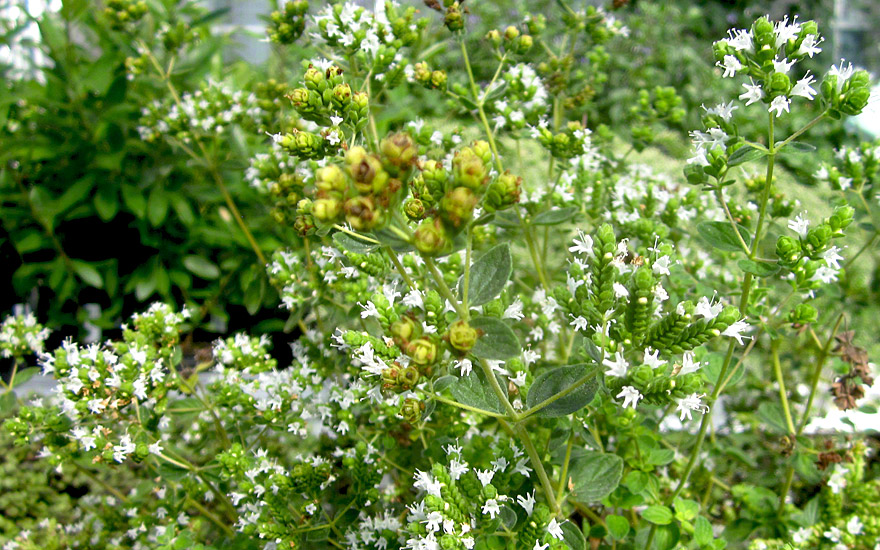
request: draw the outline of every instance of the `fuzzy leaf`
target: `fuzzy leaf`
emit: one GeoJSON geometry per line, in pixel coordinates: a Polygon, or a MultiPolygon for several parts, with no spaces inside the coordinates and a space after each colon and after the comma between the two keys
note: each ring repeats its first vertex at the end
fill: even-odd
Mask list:
{"type": "Polygon", "coordinates": [[[642,511],[642,517],[648,521],[656,525],[666,525],[672,522],[673,518],[672,512],[668,507],[659,505],[653,505],[642,511]]]}
{"type": "Polygon", "coordinates": [[[358,239],[342,232],[336,232],[332,237],[335,244],[342,249],[357,254],[369,254],[379,248],[379,245],[358,239]]]}
{"type": "Polygon", "coordinates": [[[746,259],[742,259],[737,262],[737,264],[743,271],[761,278],[770,276],[776,273],[780,270],[780,266],[776,264],[765,262],[757,262],[753,260],[746,259]]]}
{"type": "Polygon", "coordinates": [[[535,216],[532,221],[532,225],[542,225],[547,226],[560,224],[574,217],[578,212],[580,208],[572,206],[542,212],[535,216]]]}
{"type": "Polygon", "coordinates": [[[710,543],[714,539],[711,523],[704,516],[698,516],[694,524],[694,541],[698,543],[700,546],[704,546],[710,543]]]}
{"type": "MultiPolygon", "coordinates": [[[[512,271],[512,262],[509,245],[505,243],[494,247],[485,253],[472,264],[470,271],[470,283],[468,295],[468,306],[476,306],[485,304],[499,295],[510,278],[512,271]]],[[[459,298],[463,297],[464,281],[463,277],[459,280],[458,289],[459,298]]]]}
{"type": "MultiPolygon", "coordinates": [[[[726,251],[735,252],[742,251],[742,246],[733,229],[729,223],[717,221],[699,223],[697,228],[698,232],[703,239],[716,248],[726,251]]],[[[751,241],[751,237],[747,229],[738,225],[739,232],[746,246],[750,246],[751,241]]]]}
{"type": "Polygon", "coordinates": [[[470,326],[482,332],[471,352],[476,356],[483,359],[503,360],[520,354],[522,350],[520,343],[515,333],[506,323],[499,319],[488,317],[480,317],[470,320],[470,326]]]}
{"type": "Polygon", "coordinates": [[[487,380],[481,369],[473,369],[469,375],[458,379],[455,383],[449,386],[450,393],[460,403],[483,410],[503,414],[504,412],[503,405],[500,401],[487,380]]]}
{"type": "Polygon", "coordinates": [[[560,526],[563,533],[563,539],[571,550],[586,550],[587,546],[586,538],[583,533],[575,524],[570,521],[565,521],[560,526]]]}
{"type": "Polygon", "coordinates": [[[592,375],[593,377],[565,396],[554,401],[538,411],[536,416],[548,418],[564,416],[577,411],[586,406],[593,398],[598,388],[598,382],[595,376],[597,369],[591,369],[589,364],[579,364],[560,367],[544,372],[536,378],[529,390],[526,401],[528,409],[534,407],[569,388],[586,376],[592,375]]]}
{"type": "Polygon", "coordinates": [[[623,466],[623,459],[616,455],[597,452],[588,452],[583,456],[573,459],[570,466],[569,475],[569,481],[572,485],[571,498],[577,502],[587,504],[600,501],[616,489],[620,482],[622,476],[623,466]]]}
{"type": "Polygon", "coordinates": [[[617,540],[621,540],[626,537],[630,530],[630,523],[625,517],[617,515],[610,515],[605,518],[607,528],[612,537],[617,540]]]}
{"type": "Polygon", "coordinates": [[[196,255],[189,255],[184,258],[183,261],[185,267],[194,274],[205,279],[216,279],[220,274],[219,268],[213,263],[207,259],[196,255]]]}
{"type": "Polygon", "coordinates": [[[766,152],[748,145],[744,145],[739,148],[732,154],[730,156],[727,163],[730,168],[741,164],[759,159],[767,155],[766,152]]]}

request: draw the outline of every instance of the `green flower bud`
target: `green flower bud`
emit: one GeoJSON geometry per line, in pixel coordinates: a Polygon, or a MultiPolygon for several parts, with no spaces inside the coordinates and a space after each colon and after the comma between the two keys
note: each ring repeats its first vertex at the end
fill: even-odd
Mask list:
{"type": "Polygon", "coordinates": [[[761,17],[754,22],[752,29],[752,33],[756,45],[756,49],[759,49],[764,46],[769,46],[775,48],[776,37],[773,23],[766,17],[761,17]]]}
{"type": "Polygon", "coordinates": [[[311,65],[306,71],[304,75],[304,81],[307,88],[313,90],[321,92],[326,86],[326,82],[325,73],[319,69],[311,65]]]}
{"type": "Polygon", "coordinates": [[[496,29],[491,29],[493,30],[488,31],[485,38],[497,48],[501,46],[502,40],[502,36],[500,32],[496,29]]]}
{"type": "Polygon", "coordinates": [[[543,14],[533,15],[529,14],[526,18],[525,23],[529,33],[533,35],[537,35],[544,31],[546,27],[546,18],[543,14]]]}
{"type": "Polygon", "coordinates": [[[280,145],[289,152],[298,157],[306,159],[317,158],[323,156],[323,139],[318,135],[308,132],[300,131],[295,129],[292,134],[287,134],[281,138],[280,145]]]}
{"type": "Polygon", "coordinates": [[[518,54],[524,54],[528,52],[532,47],[534,43],[532,36],[528,35],[521,35],[514,43],[513,50],[518,54]]]}
{"type": "Polygon", "coordinates": [[[797,261],[801,253],[801,246],[799,240],[793,238],[789,236],[780,236],[777,241],[776,248],[776,255],[782,261],[786,263],[793,263],[797,261]]]}
{"type": "Polygon", "coordinates": [[[509,42],[514,40],[520,36],[520,31],[514,26],[508,26],[505,30],[503,36],[505,41],[509,42]]]}
{"type": "Polygon", "coordinates": [[[410,342],[406,347],[406,353],[416,365],[425,366],[435,363],[438,358],[438,348],[436,344],[427,337],[422,337],[410,342]]]}
{"type": "Polygon", "coordinates": [[[384,160],[393,166],[399,169],[407,169],[414,164],[417,159],[418,149],[409,134],[401,132],[387,137],[380,142],[380,149],[384,160]]]}
{"type": "Polygon", "coordinates": [[[462,30],[464,27],[464,18],[458,2],[454,2],[451,6],[448,7],[444,18],[444,23],[450,31],[455,32],[462,30]]]}
{"type": "Polygon", "coordinates": [[[818,312],[812,305],[803,303],[795,307],[789,314],[788,319],[792,324],[801,325],[815,323],[818,319],[818,312]]]}
{"type": "Polygon", "coordinates": [[[445,89],[447,82],[447,75],[445,71],[439,70],[434,70],[431,74],[431,79],[430,83],[433,88],[438,89],[445,89]]]}
{"type": "Polygon", "coordinates": [[[329,165],[318,169],[315,173],[316,186],[319,190],[337,192],[344,192],[348,186],[345,176],[341,169],[335,165],[329,165]]]}
{"type": "Polygon", "coordinates": [[[485,201],[486,210],[490,212],[503,209],[519,202],[522,183],[522,178],[513,175],[507,171],[500,175],[488,188],[485,201]]]}
{"type": "Polygon", "coordinates": [[[405,201],[403,209],[405,214],[410,220],[415,221],[421,220],[425,214],[425,207],[422,201],[416,198],[410,198],[405,201]]]}
{"type": "Polygon", "coordinates": [[[322,198],[315,201],[312,208],[312,214],[317,221],[324,223],[330,223],[336,221],[342,212],[342,204],[339,200],[331,198],[322,198]]]}
{"type": "Polygon", "coordinates": [[[341,111],[348,107],[351,101],[352,91],[348,83],[342,83],[335,86],[332,91],[331,101],[334,107],[341,111]]]}
{"type": "Polygon", "coordinates": [[[448,234],[440,219],[427,219],[422,222],[414,233],[414,243],[417,249],[423,254],[430,256],[436,256],[445,252],[452,245],[448,234]]]}
{"type": "Polygon", "coordinates": [[[374,203],[373,198],[368,196],[360,196],[349,199],[345,202],[344,207],[346,220],[356,231],[369,231],[383,224],[385,220],[385,216],[384,209],[374,203]]]}
{"type": "Polygon", "coordinates": [[[829,224],[821,224],[809,230],[806,239],[806,245],[809,251],[815,253],[825,248],[829,244],[832,237],[832,230],[829,224]]]}
{"type": "Polygon", "coordinates": [[[450,326],[448,333],[448,339],[451,346],[455,349],[461,352],[469,352],[475,344],[479,335],[476,329],[472,328],[467,322],[460,320],[450,326]]]}
{"type": "Polygon", "coordinates": [[[487,165],[492,162],[492,153],[491,148],[488,142],[483,140],[478,140],[471,143],[471,148],[474,154],[481,158],[487,165]]]}
{"type": "Polygon", "coordinates": [[[355,183],[355,186],[361,194],[378,193],[384,189],[389,179],[389,175],[384,169],[380,160],[373,155],[369,154],[361,147],[353,147],[346,155],[345,159],[348,166],[348,170],[355,183]]]}
{"type": "Polygon", "coordinates": [[[777,72],[772,74],[769,84],[769,92],[771,96],[786,94],[791,90],[792,85],[789,77],[783,73],[777,72]]]}
{"type": "Polygon", "coordinates": [[[441,201],[440,208],[443,219],[455,228],[458,229],[472,219],[474,209],[478,199],[472,190],[466,187],[456,187],[445,195],[441,201]]]}
{"type": "Polygon", "coordinates": [[[428,66],[426,62],[418,62],[413,67],[413,78],[418,82],[422,84],[427,84],[430,79],[431,75],[431,71],[428,66]]]}
{"type": "Polygon", "coordinates": [[[834,232],[838,233],[850,225],[853,220],[854,213],[854,209],[848,205],[837,207],[829,219],[828,222],[834,232]]]}
{"type": "Polygon", "coordinates": [[[481,189],[488,179],[488,170],[483,159],[475,153],[473,149],[469,148],[465,148],[456,153],[453,159],[453,175],[457,185],[466,187],[476,191],[481,189]]]}
{"type": "Polygon", "coordinates": [[[393,339],[398,347],[405,349],[407,343],[420,336],[422,332],[422,326],[410,317],[403,317],[391,324],[389,329],[393,339]]]}
{"type": "Polygon", "coordinates": [[[404,419],[411,424],[415,424],[421,420],[422,414],[425,408],[424,402],[411,398],[406,398],[400,412],[404,419]]]}

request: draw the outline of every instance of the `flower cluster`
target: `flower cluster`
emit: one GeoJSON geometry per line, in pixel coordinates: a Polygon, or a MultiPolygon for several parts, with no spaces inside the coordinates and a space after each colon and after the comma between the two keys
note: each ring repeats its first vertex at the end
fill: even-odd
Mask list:
{"type": "Polygon", "coordinates": [[[50,331],[37,322],[36,316],[23,306],[17,306],[14,314],[6,317],[0,325],[0,357],[12,358],[17,361],[31,354],[39,354],[43,352],[45,340],[49,337],[50,331]]]}

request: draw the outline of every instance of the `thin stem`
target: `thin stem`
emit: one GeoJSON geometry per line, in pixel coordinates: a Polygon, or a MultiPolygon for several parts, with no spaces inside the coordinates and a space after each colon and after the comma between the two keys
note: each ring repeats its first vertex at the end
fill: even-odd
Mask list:
{"type": "Polygon", "coordinates": [[[507,417],[501,414],[460,403],[456,401],[447,398],[437,393],[432,392],[428,394],[431,398],[443,403],[472,412],[484,415],[502,419],[507,417]]]}
{"type": "Polygon", "coordinates": [[[470,280],[471,257],[472,253],[473,241],[472,229],[469,223],[466,230],[466,248],[465,263],[463,279],[462,304],[465,311],[469,311],[467,304],[468,304],[470,280]]]}
{"type": "Polygon", "coordinates": [[[715,193],[717,199],[722,206],[727,218],[731,225],[744,252],[750,255],[751,251],[739,231],[737,224],[734,219],[723,196],[722,188],[717,188],[715,193]]]}
{"type": "Polygon", "coordinates": [[[463,320],[467,320],[469,317],[468,311],[462,307],[462,306],[452,293],[432,258],[427,256],[423,256],[425,263],[438,286],[438,292],[448,301],[452,304],[456,311],[463,320]]]}
{"type": "Polygon", "coordinates": [[[780,143],[778,147],[774,147],[772,140],[772,132],[771,135],[771,139],[769,144],[771,152],[777,152],[801,135],[810,129],[823,119],[827,115],[827,110],[816,117],[799,130],[780,143]]]}
{"type": "Polygon", "coordinates": [[[570,435],[567,443],[566,452],[559,480],[556,498],[557,502],[562,502],[564,491],[567,486],[568,472],[574,440],[574,431],[570,435]]]}
{"type": "Polygon", "coordinates": [[[504,407],[508,414],[508,418],[516,422],[517,413],[508,399],[507,395],[501,387],[493,370],[484,360],[478,360],[479,363],[484,374],[497,397],[504,407]]]}
{"type": "Polygon", "coordinates": [[[459,41],[466,70],[469,80],[471,91],[474,101],[476,101],[480,120],[486,133],[489,144],[493,154],[498,172],[503,172],[503,165],[495,142],[494,135],[488,122],[478,89],[469,60],[467,49],[463,36],[459,40],[459,41]]]}
{"type": "Polygon", "coordinates": [[[830,353],[830,349],[837,331],[845,315],[841,313],[838,318],[825,344],[820,350],[811,381],[811,387],[806,406],[800,423],[797,430],[796,435],[801,435],[805,428],[809,420],[809,414],[813,405],[819,381],[824,364],[830,353]]]}
{"type": "Polygon", "coordinates": [[[779,503],[777,511],[777,516],[781,516],[781,515],[784,510],[787,496],[791,487],[793,481],[794,473],[794,466],[789,466],[786,473],[786,477],[783,488],[779,496],[779,503]]]}
{"type": "Polygon", "coordinates": [[[128,503],[128,498],[118,490],[99,478],[91,471],[74,461],[72,462],[78,471],[82,473],[91,480],[96,483],[123,503],[128,503]]]}
{"type": "Polygon", "coordinates": [[[415,290],[415,285],[414,283],[407,273],[404,267],[400,262],[396,254],[390,247],[386,247],[386,252],[390,258],[395,267],[406,283],[411,290],[415,290]]]}
{"type": "Polygon", "coordinates": [[[851,264],[867,250],[871,248],[874,244],[878,237],[880,237],[880,229],[875,229],[870,239],[859,249],[855,255],[848,259],[843,268],[845,271],[849,268],[851,264]]]}
{"type": "Polygon", "coordinates": [[[189,503],[199,511],[199,513],[208,519],[226,533],[226,536],[233,537],[235,534],[231,528],[223,521],[200,503],[189,496],[186,501],[189,503]]]}
{"type": "Polygon", "coordinates": [[[793,423],[788,399],[781,368],[778,351],[780,341],[775,339],[771,341],[771,355],[774,372],[779,388],[780,399],[782,406],[789,434],[794,435],[796,431],[793,423]]]}
{"type": "Polygon", "coordinates": [[[554,515],[560,514],[560,507],[555,495],[553,486],[544,468],[540,457],[529,435],[524,426],[521,424],[514,429],[522,442],[529,457],[530,461],[538,476],[545,494],[545,498],[554,515]]]}

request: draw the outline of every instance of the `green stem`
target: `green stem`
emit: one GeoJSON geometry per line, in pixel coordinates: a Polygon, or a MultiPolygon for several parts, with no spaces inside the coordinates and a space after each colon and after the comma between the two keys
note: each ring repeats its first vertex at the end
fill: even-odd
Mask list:
{"type": "Polygon", "coordinates": [[[428,256],[423,256],[424,261],[430,272],[438,287],[438,291],[445,299],[451,303],[462,320],[468,321],[469,317],[469,314],[467,310],[463,308],[461,303],[454,296],[446,283],[432,258],[428,256]]]}
{"type": "Polygon", "coordinates": [[[559,480],[556,498],[557,502],[562,502],[564,493],[567,486],[568,472],[574,440],[574,431],[569,435],[566,452],[559,480]]]}
{"type": "Polygon", "coordinates": [[[225,532],[228,537],[234,537],[235,534],[231,528],[223,521],[196,500],[188,496],[187,502],[197,509],[201,515],[205,517],[225,532]]]}
{"type": "Polygon", "coordinates": [[[499,173],[503,172],[503,165],[495,142],[494,135],[488,122],[478,89],[469,60],[467,49],[463,36],[459,40],[462,54],[469,80],[472,95],[475,102],[477,102],[478,113],[495,160],[496,167],[499,173]]]}
{"type": "Polygon", "coordinates": [[[515,429],[529,457],[530,461],[538,476],[548,504],[554,514],[558,516],[560,512],[560,506],[555,496],[555,492],[552,484],[544,468],[540,457],[529,435],[524,426],[520,423],[515,429]]]}
{"type": "Polygon", "coordinates": [[[794,435],[796,431],[793,423],[788,400],[779,358],[778,350],[780,341],[775,339],[771,341],[771,355],[774,372],[779,388],[780,399],[782,406],[787,427],[790,435],[794,435]]]}
{"type": "Polygon", "coordinates": [[[395,267],[411,290],[415,290],[415,285],[414,283],[407,273],[403,265],[401,264],[397,255],[390,247],[385,247],[387,253],[395,267]]]}
{"type": "Polygon", "coordinates": [[[471,259],[473,243],[473,238],[471,226],[469,223],[466,230],[466,249],[462,296],[462,305],[465,311],[469,311],[467,307],[469,295],[470,277],[471,259]]]}
{"type": "Polygon", "coordinates": [[[859,249],[855,255],[848,259],[843,268],[845,271],[849,268],[851,264],[867,250],[871,248],[877,239],[880,235],[880,229],[875,229],[870,239],[859,249]]]}
{"type": "Polygon", "coordinates": [[[517,413],[508,399],[507,395],[501,387],[494,372],[486,362],[482,360],[478,360],[479,363],[484,374],[497,397],[504,407],[508,414],[508,418],[515,422],[518,417],[517,413]]]}
{"type": "Polygon", "coordinates": [[[809,420],[809,414],[813,405],[819,381],[824,364],[830,353],[830,349],[838,329],[845,315],[840,314],[832,331],[824,346],[820,350],[813,373],[811,380],[811,387],[806,406],[800,423],[797,430],[796,435],[801,435],[805,428],[809,420]]]}

